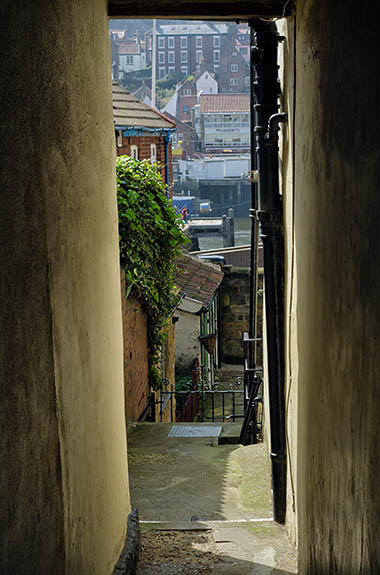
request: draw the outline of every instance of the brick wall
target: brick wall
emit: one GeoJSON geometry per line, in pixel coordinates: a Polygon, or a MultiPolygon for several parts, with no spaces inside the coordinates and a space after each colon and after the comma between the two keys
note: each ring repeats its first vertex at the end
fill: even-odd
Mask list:
{"type": "Polygon", "coordinates": [[[122,270],[121,275],[122,309],[123,321],[124,363],[125,410],[126,420],[127,423],[138,420],[142,414],[147,405],[149,396],[148,373],[148,363],[147,318],[140,303],[134,298],[125,298],[125,276],[122,270]]]}
{"type": "MultiPolygon", "coordinates": [[[[122,147],[117,148],[117,156],[126,155],[131,155],[131,146],[133,145],[138,147],[138,160],[151,159],[151,144],[156,144],[156,160],[160,167],[159,171],[163,180],[166,184],[166,174],[165,165],[166,165],[164,137],[161,135],[156,136],[152,135],[147,136],[123,136],[122,147]]],[[[172,167],[172,146],[169,142],[169,186],[170,198],[172,195],[173,178],[172,167]]]]}
{"type": "MultiPolygon", "coordinates": [[[[243,332],[248,331],[249,311],[250,277],[250,272],[249,268],[236,268],[232,266],[224,266],[223,269],[225,275],[221,287],[221,322],[222,354],[221,359],[223,363],[243,364],[244,358],[242,342],[243,336],[243,332]]],[[[261,333],[262,303],[262,273],[259,269],[258,286],[258,314],[259,318],[258,325],[259,329],[258,337],[262,337],[261,333]]],[[[258,345],[258,351],[257,364],[261,366],[262,356],[262,346],[258,345]]]]}

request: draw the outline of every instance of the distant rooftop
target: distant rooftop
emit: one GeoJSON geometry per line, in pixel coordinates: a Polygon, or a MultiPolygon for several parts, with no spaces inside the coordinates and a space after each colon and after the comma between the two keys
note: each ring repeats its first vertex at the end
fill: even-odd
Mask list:
{"type": "Polygon", "coordinates": [[[164,130],[175,129],[175,123],[170,120],[157,111],[154,110],[132,95],[115,81],[113,81],[112,86],[114,125],[119,127],[126,128],[137,128],[160,129],[164,130]]]}
{"type": "Polygon", "coordinates": [[[218,113],[222,112],[226,113],[237,112],[250,112],[250,95],[245,93],[243,94],[205,94],[200,96],[200,113],[211,113],[213,112],[218,113]]]}
{"type": "Polygon", "coordinates": [[[119,47],[119,54],[122,55],[139,55],[140,53],[140,46],[136,41],[132,41],[130,40],[128,41],[123,41],[118,43],[119,47]]]}
{"type": "Polygon", "coordinates": [[[188,24],[184,24],[164,25],[161,24],[157,26],[157,35],[166,35],[170,36],[181,35],[215,35],[226,34],[228,30],[228,26],[225,24],[210,23],[208,24],[188,24]]]}

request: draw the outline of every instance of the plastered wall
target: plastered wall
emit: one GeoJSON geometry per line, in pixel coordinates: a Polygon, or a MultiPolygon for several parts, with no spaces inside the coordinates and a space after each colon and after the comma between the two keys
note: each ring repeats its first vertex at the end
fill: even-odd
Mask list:
{"type": "MultiPolygon", "coordinates": [[[[380,357],[378,346],[380,335],[380,240],[378,219],[380,211],[380,146],[377,116],[380,98],[378,77],[377,34],[378,7],[368,2],[357,3],[299,0],[297,4],[295,52],[288,54],[288,67],[295,58],[295,109],[289,104],[288,109],[293,117],[290,124],[289,154],[294,139],[294,171],[290,181],[285,182],[286,289],[287,323],[287,384],[289,389],[289,358],[293,358],[291,405],[287,414],[293,422],[288,422],[295,473],[300,573],[307,575],[354,574],[372,574],[380,572],[380,548],[378,534],[380,499],[378,484],[379,469],[380,357]]],[[[293,173],[285,165],[285,179],[293,173]]],[[[291,88],[289,84],[286,96],[291,103],[291,88]]]]}
{"type": "Polygon", "coordinates": [[[2,43],[0,54],[2,151],[0,245],[2,269],[0,308],[1,312],[0,379],[1,384],[0,563],[0,573],[88,575],[112,573],[124,540],[129,504],[124,412],[120,286],[115,185],[115,144],[113,126],[106,0],[82,1],[60,0],[53,3],[46,1],[21,5],[6,1],[1,5],[2,43]]]}

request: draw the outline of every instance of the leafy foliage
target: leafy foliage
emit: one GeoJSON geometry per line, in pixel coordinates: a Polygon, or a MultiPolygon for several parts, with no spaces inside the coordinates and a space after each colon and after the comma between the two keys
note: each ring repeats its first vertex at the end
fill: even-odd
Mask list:
{"type": "Polygon", "coordinates": [[[127,156],[122,156],[117,159],[117,189],[119,220],[119,239],[121,267],[125,270],[127,297],[131,291],[143,304],[148,316],[149,358],[151,384],[155,389],[159,386],[161,379],[157,366],[159,360],[161,345],[165,336],[163,327],[178,301],[178,296],[175,292],[173,282],[176,263],[181,253],[181,247],[187,242],[179,219],[166,195],[166,189],[156,166],[152,166],[148,160],[137,161],[127,156]]]}

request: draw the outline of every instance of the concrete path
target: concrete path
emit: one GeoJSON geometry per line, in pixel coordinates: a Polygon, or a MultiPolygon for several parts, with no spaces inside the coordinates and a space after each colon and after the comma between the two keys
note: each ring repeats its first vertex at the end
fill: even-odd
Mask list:
{"type": "MultiPolygon", "coordinates": [[[[272,521],[270,480],[267,450],[264,444],[244,447],[240,445],[220,444],[217,437],[197,438],[167,437],[172,424],[144,423],[131,426],[128,432],[128,445],[132,504],[138,508],[142,535],[142,548],[138,575],[193,575],[200,573],[219,575],[264,575],[275,574],[292,575],[296,573],[296,553],[289,543],[284,529],[272,521]]],[[[237,435],[239,426],[235,424],[223,424],[222,435],[237,435]]]]}

